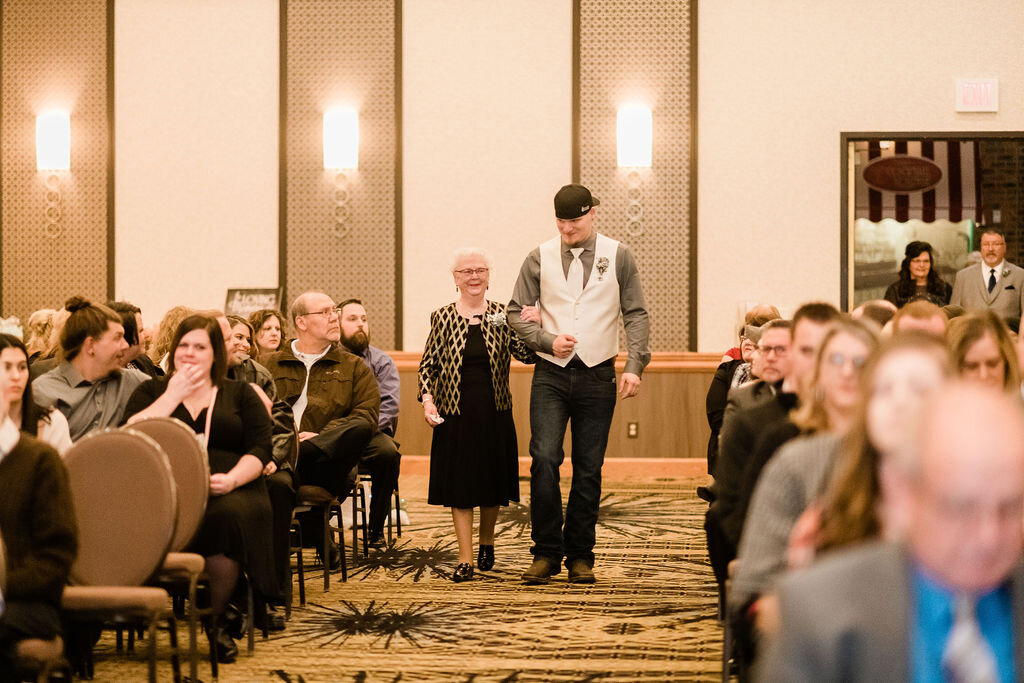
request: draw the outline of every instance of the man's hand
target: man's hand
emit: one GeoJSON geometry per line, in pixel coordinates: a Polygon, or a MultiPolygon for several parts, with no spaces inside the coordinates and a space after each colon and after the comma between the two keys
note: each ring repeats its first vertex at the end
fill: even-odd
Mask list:
{"type": "Polygon", "coordinates": [[[277,472],[277,464],[272,460],[267,463],[262,472],[263,476],[270,476],[277,472]]]}
{"type": "Polygon", "coordinates": [[[641,380],[639,376],[633,373],[624,373],[621,374],[619,395],[621,399],[625,399],[633,397],[637,395],[639,391],[641,380]]]}
{"type": "Polygon", "coordinates": [[[312,432],[300,432],[298,436],[300,442],[307,440],[314,437],[318,436],[318,433],[312,432]]]}
{"type": "Polygon", "coordinates": [[[535,306],[531,306],[527,305],[522,307],[520,314],[520,319],[525,322],[533,322],[541,325],[541,319],[539,309],[535,306]]]}
{"type": "Polygon", "coordinates": [[[577,342],[576,338],[571,335],[562,334],[557,336],[553,342],[552,346],[553,354],[558,358],[568,358],[573,352],[577,342]]]}

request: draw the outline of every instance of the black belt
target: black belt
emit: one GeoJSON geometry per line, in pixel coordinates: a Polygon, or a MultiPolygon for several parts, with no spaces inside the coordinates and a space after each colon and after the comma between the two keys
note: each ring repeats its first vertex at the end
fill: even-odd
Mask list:
{"type": "Polygon", "coordinates": [[[590,369],[606,367],[610,366],[614,367],[615,360],[614,356],[594,366],[588,366],[580,359],[578,355],[575,355],[567,364],[565,367],[576,369],[590,369]]]}

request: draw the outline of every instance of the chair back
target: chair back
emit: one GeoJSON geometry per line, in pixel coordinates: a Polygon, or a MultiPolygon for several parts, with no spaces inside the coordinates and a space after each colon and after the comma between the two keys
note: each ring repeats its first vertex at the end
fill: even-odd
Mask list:
{"type": "Polygon", "coordinates": [[[168,459],[158,444],[148,436],[131,430],[106,429],[87,434],[70,448],[64,456],[79,532],[79,551],[70,571],[70,583],[81,585],[139,585],[148,579],[161,564],[171,543],[177,515],[177,499],[173,477],[168,459]]]}
{"type": "Polygon", "coordinates": [[[195,432],[180,420],[170,417],[152,417],[137,421],[124,428],[143,433],[158,443],[168,457],[177,491],[178,519],[169,552],[179,552],[187,546],[197,532],[205,514],[209,494],[210,472],[206,450],[199,441],[195,432]]]}
{"type": "Polygon", "coordinates": [[[2,534],[0,534],[0,601],[2,601],[3,594],[6,590],[6,577],[7,573],[6,556],[6,549],[3,540],[2,534]]]}

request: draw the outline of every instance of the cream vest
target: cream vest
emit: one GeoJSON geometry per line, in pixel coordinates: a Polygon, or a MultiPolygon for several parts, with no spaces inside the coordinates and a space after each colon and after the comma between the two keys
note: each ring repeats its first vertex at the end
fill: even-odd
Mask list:
{"type": "MultiPolygon", "coordinates": [[[[556,237],[540,245],[540,299],[539,306],[543,329],[556,335],[569,334],[576,338],[575,354],[590,368],[618,354],[618,323],[620,315],[620,290],[616,272],[616,256],[619,242],[597,233],[593,268],[580,297],[574,297],[569,293],[561,256],[561,237],[556,237]]],[[[561,366],[566,366],[572,357],[560,359],[550,354],[539,352],[540,357],[561,366]]]]}

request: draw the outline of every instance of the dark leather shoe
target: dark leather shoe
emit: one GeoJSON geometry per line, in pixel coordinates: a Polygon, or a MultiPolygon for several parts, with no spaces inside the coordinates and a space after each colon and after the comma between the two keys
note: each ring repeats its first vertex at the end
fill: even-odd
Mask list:
{"type": "Polygon", "coordinates": [[[561,567],[558,561],[543,557],[537,556],[528,570],[522,575],[522,579],[526,584],[531,585],[547,584],[551,576],[556,575],[561,572],[561,567]]]}
{"type": "Polygon", "coordinates": [[[257,611],[257,615],[255,621],[255,625],[257,629],[262,630],[266,625],[266,630],[270,632],[278,632],[282,631],[286,628],[286,624],[284,616],[277,612],[268,610],[264,615],[257,611]]]}
{"type": "Polygon", "coordinates": [[[494,546],[481,544],[479,547],[479,551],[477,561],[477,568],[482,571],[488,571],[492,569],[495,563],[494,546]]]}
{"type": "Polygon", "coordinates": [[[229,602],[219,619],[219,624],[222,632],[226,632],[233,638],[237,639],[242,637],[245,621],[245,616],[235,604],[229,602]]]}
{"type": "Polygon", "coordinates": [[[208,624],[205,628],[207,636],[211,641],[211,646],[216,648],[217,659],[219,663],[223,663],[227,664],[235,661],[238,654],[238,648],[234,641],[224,628],[218,628],[215,639],[210,631],[214,630],[208,624]]]}
{"type": "Polygon", "coordinates": [[[592,567],[586,560],[580,559],[574,559],[568,562],[568,579],[569,583],[587,584],[594,584],[596,580],[592,567]]]}
{"type": "Polygon", "coordinates": [[[468,563],[462,563],[457,566],[452,575],[452,580],[457,583],[467,581],[472,579],[474,571],[472,565],[468,563]]]}
{"type": "Polygon", "coordinates": [[[387,543],[383,531],[379,531],[377,532],[371,532],[367,542],[368,547],[375,549],[382,549],[386,547],[387,543]]]}
{"type": "MultiPolygon", "coordinates": [[[[342,560],[340,550],[337,544],[332,541],[328,545],[329,567],[332,571],[340,569],[342,560]]],[[[323,555],[322,551],[318,546],[317,551],[317,557],[321,564],[323,564],[323,555]]]]}
{"type": "Polygon", "coordinates": [[[698,497],[705,501],[709,503],[713,503],[717,497],[712,489],[708,487],[704,486],[698,486],[696,489],[696,493],[698,497]]]}

